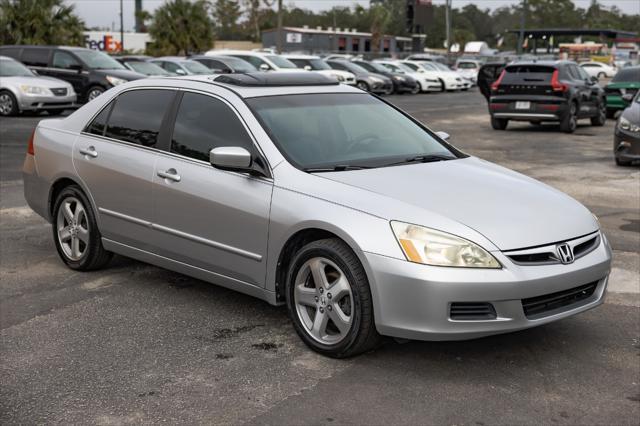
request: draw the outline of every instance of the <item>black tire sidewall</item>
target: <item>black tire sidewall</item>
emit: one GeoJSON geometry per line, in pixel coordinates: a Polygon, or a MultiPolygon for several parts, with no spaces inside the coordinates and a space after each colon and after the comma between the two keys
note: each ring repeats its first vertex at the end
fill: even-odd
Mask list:
{"type": "Polygon", "coordinates": [[[315,243],[310,243],[299,251],[295,256],[288,271],[286,284],[287,302],[287,308],[295,329],[300,338],[309,346],[316,351],[331,356],[338,356],[347,351],[354,343],[358,337],[362,319],[362,302],[360,292],[363,290],[357,285],[356,278],[352,269],[337,252],[327,247],[321,247],[315,243]],[[344,340],[332,345],[325,345],[318,342],[307,334],[304,326],[299,319],[294,300],[294,285],[296,276],[299,270],[306,261],[315,257],[323,257],[328,259],[335,263],[346,276],[350,284],[353,298],[353,304],[352,308],[353,320],[349,334],[344,340]]]}
{"type": "Polygon", "coordinates": [[[13,116],[17,115],[19,111],[18,110],[17,100],[16,98],[11,91],[7,90],[2,90],[1,89],[0,94],[7,94],[11,100],[12,104],[12,108],[10,112],[8,114],[4,115],[0,114],[0,116],[13,116]]]}
{"type": "Polygon", "coordinates": [[[99,231],[93,210],[89,201],[81,189],[78,186],[72,185],[63,189],[58,195],[55,201],[51,222],[54,241],[55,246],[58,253],[63,262],[70,268],[76,270],[88,270],[101,247],[101,235],[99,231]],[[63,201],[68,197],[73,197],[79,200],[82,204],[86,213],[89,230],[89,241],[85,255],[79,260],[75,261],[68,258],[60,245],[57,232],[57,219],[58,211],[63,201]]]}
{"type": "Polygon", "coordinates": [[[97,85],[95,85],[88,88],[86,93],[85,100],[86,102],[90,102],[91,100],[89,97],[90,93],[95,90],[100,90],[102,95],[106,90],[104,87],[97,85]]]}
{"type": "Polygon", "coordinates": [[[356,85],[360,90],[363,90],[369,92],[370,90],[370,88],[367,82],[363,81],[358,81],[356,85]]]}

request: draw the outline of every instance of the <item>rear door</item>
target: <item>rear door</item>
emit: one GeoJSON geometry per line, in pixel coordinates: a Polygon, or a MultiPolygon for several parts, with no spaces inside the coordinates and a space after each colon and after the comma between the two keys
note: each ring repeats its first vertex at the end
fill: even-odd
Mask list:
{"type": "Polygon", "coordinates": [[[164,119],[171,107],[176,92],[172,90],[158,89],[138,89],[124,92],[104,108],[92,121],[76,140],[73,153],[74,165],[79,175],[88,188],[98,210],[97,214],[100,220],[100,229],[103,237],[141,249],[148,249],[151,236],[150,225],[153,219],[152,200],[152,179],[155,163],[158,157],[156,148],[165,132],[163,127],[164,119]]]}
{"type": "Polygon", "coordinates": [[[49,61],[52,49],[45,47],[24,47],[19,60],[31,69],[36,71],[39,75],[49,75],[49,61]]]}
{"type": "Polygon", "coordinates": [[[243,122],[230,104],[215,96],[193,92],[185,92],[180,102],[172,132],[168,152],[159,156],[153,176],[153,190],[155,219],[154,252],[166,257],[259,287],[264,287],[270,205],[273,184],[271,179],[217,169],[209,164],[209,152],[212,148],[224,146],[242,147],[252,152],[255,158],[261,158],[251,136],[243,122]]]}

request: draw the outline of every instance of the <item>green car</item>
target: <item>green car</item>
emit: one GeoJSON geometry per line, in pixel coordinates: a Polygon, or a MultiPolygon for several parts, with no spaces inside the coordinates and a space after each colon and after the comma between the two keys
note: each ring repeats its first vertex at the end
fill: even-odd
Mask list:
{"type": "Polygon", "coordinates": [[[610,83],[605,88],[606,98],[607,118],[613,118],[617,112],[626,108],[626,104],[622,97],[626,94],[634,95],[640,88],[640,66],[632,66],[634,67],[624,68],[618,71],[610,83]]]}

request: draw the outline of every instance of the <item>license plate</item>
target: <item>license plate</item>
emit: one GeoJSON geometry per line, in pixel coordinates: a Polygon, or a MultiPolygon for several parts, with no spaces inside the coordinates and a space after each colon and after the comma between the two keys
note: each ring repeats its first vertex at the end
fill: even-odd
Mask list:
{"type": "Polygon", "coordinates": [[[518,109],[530,109],[530,102],[526,101],[518,101],[517,103],[516,101],[515,108],[518,109]]]}

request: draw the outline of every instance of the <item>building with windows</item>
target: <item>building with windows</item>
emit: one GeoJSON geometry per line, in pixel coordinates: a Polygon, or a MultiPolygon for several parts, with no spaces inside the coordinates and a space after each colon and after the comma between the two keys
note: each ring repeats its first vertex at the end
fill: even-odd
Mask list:
{"type": "MultiPolygon", "coordinates": [[[[301,52],[313,54],[328,53],[358,54],[376,56],[388,56],[398,53],[411,51],[412,45],[412,39],[408,37],[385,35],[379,37],[378,41],[374,43],[372,33],[364,32],[359,32],[354,29],[335,28],[329,27],[325,29],[318,27],[314,29],[306,27],[284,27],[282,33],[282,47],[284,52],[301,52]]],[[[278,29],[269,29],[262,32],[262,42],[264,47],[268,48],[277,46],[278,29]]]]}

